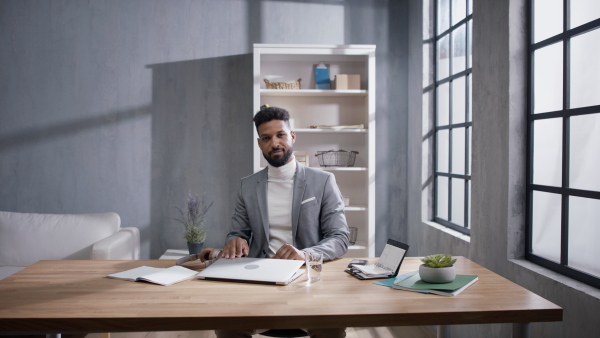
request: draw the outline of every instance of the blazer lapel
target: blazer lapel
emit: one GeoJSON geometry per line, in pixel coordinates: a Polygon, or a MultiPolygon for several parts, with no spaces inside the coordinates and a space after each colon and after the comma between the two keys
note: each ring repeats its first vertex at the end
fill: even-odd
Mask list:
{"type": "Polygon", "coordinates": [[[265,239],[268,243],[269,225],[268,211],[267,198],[267,180],[268,176],[267,172],[268,168],[264,168],[261,172],[257,180],[257,186],[256,193],[259,206],[259,210],[261,218],[263,224],[264,232],[267,238],[265,239]]]}
{"type": "Polygon", "coordinates": [[[297,231],[299,219],[300,208],[306,186],[306,179],[304,166],[298,163],[297,162],[296,176],[294,182],[294,186],[292,206],[292,236],[295,242],[297,231]]]}

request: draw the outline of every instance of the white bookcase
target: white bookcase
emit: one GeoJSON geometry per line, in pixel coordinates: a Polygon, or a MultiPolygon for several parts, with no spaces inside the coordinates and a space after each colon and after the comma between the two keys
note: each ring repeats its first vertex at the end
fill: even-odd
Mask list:
{"type": "MultiPolygon", "coordinates": [[[[345,211],[349,226],[358,228],[357,242],[351,246],[345,257],[375,257],[375,223],[375,45],[300,45],[254,44],[254,83],[253,92],[254,114],[265,104],[284,108],[290,111],[292,128],[297,134],[294,151],[305,151],[309,159],[309,166],[334,173],[339,187],[343,195],[350,199],[345,211]],[[350,90],[316,90],[312,66],[320,63],[329,64],[331,80],[338,74],[360,74],[360,89],[350,90]],[[353,167],[320,167],[316,156],[317,152],[329,150],[359,151],[353,167]],[[300,90],[266,89],[264,79],[274,82],[295,82],[298,78],[302,78],[300,90]],[[335,130],[329,129],[310,129],[310,125],[325,125],[346,126],[363,124],[365,128],[335,130]]],[[[257,135],[254,127],[254,172],[258,171],[265,167],[266,163],[256,141],[257,135]]]]}

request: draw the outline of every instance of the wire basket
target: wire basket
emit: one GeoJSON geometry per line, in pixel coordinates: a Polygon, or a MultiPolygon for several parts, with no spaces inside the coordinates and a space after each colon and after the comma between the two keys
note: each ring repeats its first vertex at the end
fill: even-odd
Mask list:
{"type": "Polygon", "coordinates": [[[264,80],[267,89],[300,89],[301,85],[301,78],[300,78],[295,82],[288,83],[282,82],[270,82],[269,80],[265,79],[264,80]]]}
{"type": "Polygon", "coordinates": [[[350,167],[354,166],[355,159],[358,153],[357,151],[333,150],[327,151],[317,151],[316,157],[318,158],[319,165],[323,167],[350,167]]]}

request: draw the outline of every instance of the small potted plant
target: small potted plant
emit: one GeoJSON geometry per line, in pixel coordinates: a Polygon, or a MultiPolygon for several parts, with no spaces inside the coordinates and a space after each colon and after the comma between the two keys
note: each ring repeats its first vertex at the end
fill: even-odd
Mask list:
{"type": "Polygon", "coordinates": [[[173,218],[177,221],[182,224],[184,228],[183,237],[187,242],[188,249],[190,254],[200,253],[207,235],[205,229],[205,216],[210,207],[212,206],[213,202],[207,205],[205,202],[205,193],[204,193],[201,201],[199,201],[198,195],[193,196],[190,191],[187,200],[187,210],[185,211],[175,205],[175,207],[180,213],[180,218],[173,218]]]}
{"type": "Polygon", "coordinates": [[[421,259],[424,264],[420,265],[419,270],[419,274],[422,281],[430,283],[447,283],[451,282],[455,279],[456,275],[455,267],[452,265],[458,260],[452,258],[452,256],[448,254],[436,254],[427,256],[421,259]]]}

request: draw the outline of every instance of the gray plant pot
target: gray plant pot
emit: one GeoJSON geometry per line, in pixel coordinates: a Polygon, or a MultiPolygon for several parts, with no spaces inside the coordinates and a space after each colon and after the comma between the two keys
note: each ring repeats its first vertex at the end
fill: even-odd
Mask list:
{"type": "Polygon", "coordinates": [[[190,243],[188,242],[187,244],[189,253],[190,255],[197,254],[201,252],[203,248],[203,242],[199,243],[190,243]]]}
{"type": "Polygon", "coordinates": [[[455,279],[456,275],[456,271],[454,266],[450,267],[437,268],[433,268],[429,267],[422,263],[419,268],[419,274],[422,281],[429,283],[434,283],[438,284],[451,282],[455,279]]]}

